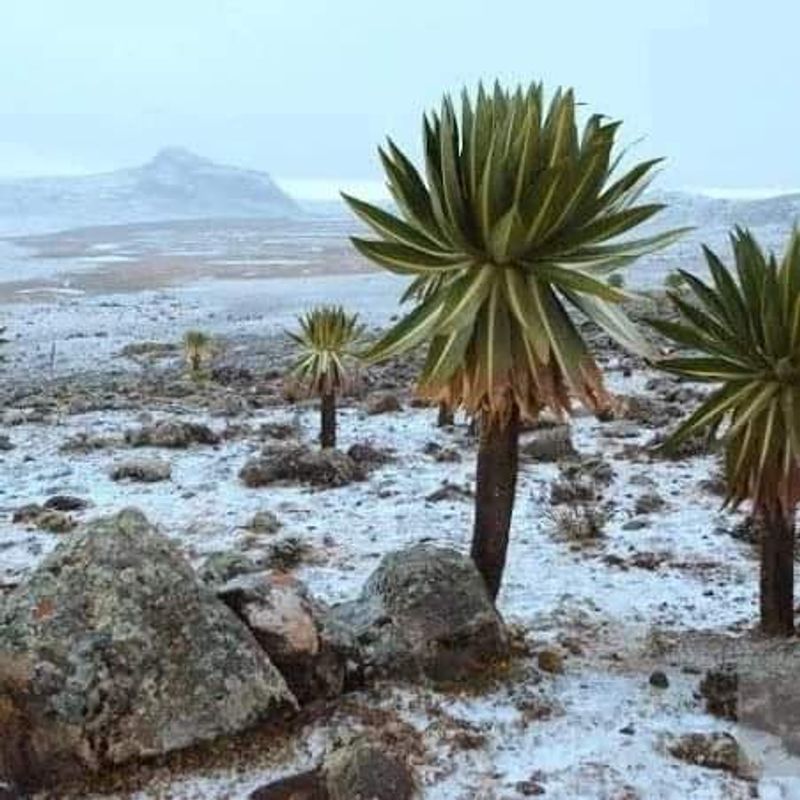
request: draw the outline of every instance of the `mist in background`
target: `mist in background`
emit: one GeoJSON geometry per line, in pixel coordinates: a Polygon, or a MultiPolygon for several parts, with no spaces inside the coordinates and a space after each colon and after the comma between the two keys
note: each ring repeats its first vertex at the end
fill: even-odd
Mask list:
{"type": "Polygon", "coordinates": [[[757,4],[736,0],[678,0],[659,4],[630,0],[541,2],[537,0],[407,0],[392,3],[363,0],[139,0],[134,4],[90,0],[10,0],[4,3],[0,39],[0,176],[91,173],[141,163],[164,145],[180,145],[220,162],[266,170],[297,196],[329,197],[337,186],[359,186],[362,194],[372,192],[380,178],[375,149],[388,133],[411,152],[417,152],[421,113],[439,102],[442,93],[498,78],[507,84],[542,79],[549,88],[571,84],[588,108],[624,120],[622,140],[637,143],[635,157],[669,156],[660,187],[759,192],[800,188],[800,71],[792,66],[800,22],[800,5],[787,0],[763,0],[757,4]]]}

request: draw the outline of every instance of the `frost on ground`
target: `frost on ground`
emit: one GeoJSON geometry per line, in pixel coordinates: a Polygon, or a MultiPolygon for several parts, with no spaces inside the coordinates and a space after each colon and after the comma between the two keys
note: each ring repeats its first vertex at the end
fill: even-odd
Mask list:
{"type": "MultiPolygon", "coordinates": [[[[288,733],[247,737],[199,760],[152,766],[122,780],[124,797],[243,798],[263,783],[310,768],[335,741],[363,729],[406,740],[426,799],[545,797],[566,798],[800,798],[800,765],[784,755],[776,739],[709,716],[695,694],[701,673],[714,659],[681,643],[701,632],[716,640],[748,631],[756,618],[757,563],[752,546],[728,535],[736,520],[719,513],[720,499],[703,484],[716,470],[710,455],[683,461],[652,460],[636,451],[653,433],[620,421],[605,423],[580,415],[572,424],[573,443],[583,460],[600,455],[612,470],[601,491],[602,526],[598,536],[579,540],[564,535],[557,525],[549,489],[562,475],[558,464],[522,461],[507,573],[498,606],[515,633],[515,656],[507,671],[466,692],[384,686],[347,696],[331,708],[301,718],[288,733]],[[723,772],[679,762],[664,750],[668,735],[731,730],[764,771],[758,784],[723,772]],[[557,651],[556,670],[540,669],[542,651],[557,651]],[[665,673],[667,686],[649,680],[655,669],[665,673]]],[[[261,564],[280,542],[301,542],[298,573],[316,596],[331,603],[353,598],[384,554],[413,542],[432,541],[468,550],[471,527],[474,444],[462,420],[452,429],[435,428],[435,409],[405,407],[399,412],[372,416],[355,401],[340,411],[340,449],[366,442],[392,452],[393,458],[361,481],[326,491],[279,484],[252,490],[237,477],[242,465],[264,445],[263,437],[238,433],[225,421],[176,402],[147,416],[204,422],[222,436],[220,444],[176,449],[128,447],[123,433],[142,424],[137,409],[65,415],[46,424],[23,422],[7,429],[14,449],[2,453],[4,519],[0,527],[0,587],[16,584],[55,546],[60,535],[10,521],[13,510],[60,494],[89,500],[89,508],[66,513],[79,520],[135,505],[177,541],[198,567],[212,554],[238,552],[261,564]],[[132,457],[169,462],[171,478],[150,483],[111,480],[113,466],[132,457]],[[249,525],[256,512],[272,511],[282,525],[260,532],[249,525]],[[66,453],[61,446],[83,434],[107,446],[66,453]]],[[[298,429],[301,440],[315,441],[318,413],[307,405],[298,412],[283,406],[251,413],[245,420],[249,431],[298,429]]],[[[624,394],[640,390],[643,376],[613,377],[614,389],[624,394]]]]}
{"type": "MultiPolygon", "coordinates": [[[[654,460],[640,452],[655,432],[627,419],[603,423],[580,415],[572,423],[572,439],[582,465],[601,455],[603,477],[591,486],[597,533],[576,537],[571,503],[553,506],[552,485],[565,480],[561,464],[522,459],[506,578],[498,606],[514,632],[514,658],[505,671],[466,691],[384,685],[347,695],[329,706],[304,712],[287,731],[260,730],[206,749],[108,776],[94,797],[244,798],[264,783],[314,767],[328,749],[359,731],[402,746],[413,762],[424,797],[436,800],[502,800],[530,796],[570,798],[747,798],[800,798],[800,765],[783,751],[779,739],[708,715],[696,694],[703,670],[750,646],[750,631],[756,619],[758,566],[754,546],[730,535],[740,517],[719,513],[720,497],[712,492],[717,459],[707,455],[679,461],[654,460]],[[665,736],[729,730],[764,771],[758,783],[677,760],[665,749],[665,736]]],[[[296,572],[316,596],[331,603],[354,598],[385,553],[422,540],[469,549],[475,445],[462,418],[453,429],[436,429],[436,409],[413,408],[403,396],[403,411],[370,416],[363,401],[348,400],[340,412],[340,449],[367,442],[394,456],[362,480],[331,490],[279,484],[248,489],[237,476],[246,461],[287,431],[314,446],[319,418],[315,407],[250,402],[261,386],[232,390],[232,403],[195,403],[176,382],[180,356],[174,344],[190,326],[221,335],[231,359],[245,358],[254,375],[282,371],[284,364],[272,345],[255,351],[248,336],[283,329],[300,309],[326,299],[360,309],[370,325],[384,324],[395,309],[398,287],[381,275],[310,281],[214,281],[154,292],[6,306],[10,335],[4,433],[13,449],[0,451],[0,592],[20,581],[68,532],[60,517],[11,522],[21,507],[65,494],[89,501],[89,508],[58,512],[77,522],[133,505],[177,541],[198,568],[213,554],[239,554],[261,564],[289,553],[296,572]],[[219,443],[176,449],[128,446],[124,433],[163,418],[203,423],[222,436],[219,443]],[[154,401],[148,392],[160,379],[158,360],[119,357],[125,346],[144,341],[173,344],[163,352],[172,372],[164,387],[182,390],[154,401]],[[132,458],[167,462],[170,478],[150,483],[111,480],[113,467],[132,458]],[[28,408],[27,382],[71,376],[70,390],[48,394],[45,411],[28,408]],[[281,525],[251,525],[258,512],[274,513],[281,525]],[[82,375],[87,369],[104,372],[99,389],[82,375]]],[[[647,395],[647,373],[610,371],[611,387],[620,394],[647,395]]],[[[413,368],[388,388],[410,385],[413,368]]]]}

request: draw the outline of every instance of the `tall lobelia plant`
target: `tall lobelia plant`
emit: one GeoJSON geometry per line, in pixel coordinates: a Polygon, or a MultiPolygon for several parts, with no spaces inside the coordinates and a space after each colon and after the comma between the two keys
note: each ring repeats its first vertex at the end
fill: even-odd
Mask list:
{"type": "Polygon", "coordinates": [[[693,380],[720,384],[663,445],[671,447],[700,432],[718,433],[724,445],[728,493],[726,503],[736,506],[749,499],[761,524],[760,620],[764,633],[790,636],[794,630],[794,559],[795,511],[800,495],[800,232],[794,231],[783,259],[765,254],[749,231],[738,229],[731,236],[736,271],[728,269],[710,249],[704,250],[713,281],[709,285],[687,272],[680,272],[687,293],[670,292],[670,298],[682,318],[678,322],[651,320],[653,326],[692,354],[659,360],[660,368],[693,380]]]}
{"type": "Polygon", "coordinates": [[[354,350],[363,331],[356,314],[349,314],[341,307],[321,306],[298,318],[299,333],[287,332],[291,339],[299,346],[300,352],[298,359],[292,370],[293,374],[303,382],[310,393],[320,397],[321,412],[320,443],[323,448],[331,448],[336,446],[337,423],[336,418],[336,395],[346,388],[352,377],[352,368],[355,357],[354,350]]]}
{"type": "Polygon", "coordinates": [[[559,415],[570,410],[571,396],[596,412],[610,404],[600,371],[567,310],[570,306],[601,326],[625,346],[640,353],[647,350],[644,340],[616,304],[626,296],[604,279],[639,256],[673,241],[679,230],[620,242],[620,238],[657,213],[661,205],[637,202],[659,160],[640,163],[617,177],[619,158],[612,153],[619,124],[593,114],[579,133],[573,92],[558,90],[547,105],[540,83],[510,93],[497,85],[491,94],[480,88],[474,101],[464,92],[458,117],[453,101],[446,96],[439,111],[423,118],[424,176],[392,141],[380,153],[397,214],[344,195],[351,208],[378,236],[352,239],[360,253],[390,271],[413,278],[408,294],[416,307],[366,353],[367,361],[379,361],[429,342],[427,359],[418,386],[419,393],[454,408],[461,406],[481,419],[472,556],[494,598],[503,574],[515,492],[520,421],[550,407],[559,415]]]}

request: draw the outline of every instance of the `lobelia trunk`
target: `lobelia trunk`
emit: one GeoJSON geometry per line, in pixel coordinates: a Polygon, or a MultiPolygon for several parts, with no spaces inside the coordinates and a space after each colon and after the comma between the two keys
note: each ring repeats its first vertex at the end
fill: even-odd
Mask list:
{"type": "Polygon", "coordinates": [[[499,591],[505,564],[518,470],[518,447],[520,427],[519,408],[515,405],[505,426],[487,416],[481,420],[477,470],[475,505],[475,519],[471,551],[471,556],[485,582],[491,598],[495,600],[499,591]]]}
{"type": "Polygon", "coordinates": [[[334,392],[326,392],[321,397],[321,418],[320,443],[322,448],[334,448],[336,445],[336,400],[334,392]]]}
{"type": "Polygon", "coordinates": [[[441,428],[442,427],[452,426],[454,423],[454,413],[448,404],[443,402],[439,402],[438,407],[438,413],[437,426],[441,428]]]}
{"type": "Polygon", "coordinates": [[[760,534],[761,546],[760,587],[760,626],[763,633],[775,636],[791,636],[794,632],[794,565],[795,531],[794,517],[775,513],[763,516],[760,534]]]}

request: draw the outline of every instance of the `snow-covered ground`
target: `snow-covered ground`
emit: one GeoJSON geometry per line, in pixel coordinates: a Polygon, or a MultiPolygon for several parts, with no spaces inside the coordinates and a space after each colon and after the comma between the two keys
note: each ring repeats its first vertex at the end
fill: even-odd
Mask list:
{"type": "MultiPolygon", "coordinates": [[[[453,694],[425,689],[386,687],[356,696],[350,702],[385,710],[416,731],[427,751],[417,766],[426,799],[519,798],[531,780],[555,798],[752,798],[750,784],[715,771],[684,765],[660,751],[663,734],[731,729],[758,759],[779,745],[770,736],[754,735],[708,716],[693,695],[699,676],[682,671],[692,662],[660,660],[653,641],[688,631],[731,632],[752,625],[756,615],[757,563],[749,546],[717,532],[719,500],[698,485],[713,469],[707,457],[687,462],[628,460],[622,447],[642,442],[649,436],[579,416],[572,425],[575,444],[582,455],[601,454],[616,473],[602,500],[609,516],[601,540],[578,546],[558,536],[550,516],[549,485],[559,472],[555,465],[523,462],[506,578],[498,604],[508,623],[520,626],[532,651],[548,643],[571,647],[564,675],[540,675],[528,661],[476,694],[453,694]],[[668,503],[661,511],[639,518],[646,524],[631,530],[636,497],[655,488],[668,503]],[[669,674],[668,689],[650,687],[647,676],[657,667],[669,674]],[[635,565],[641,554],[656,554],[649,567],[635,565]]],[[[385,552],[425,538],[467,549],[473,505],[469,497],[433,502],[424,499],[446,481],[469,489],[474,473],[474,451],[464,425],[450,431],[435,428],[433,410],[408,408],[398,413],[372,417],[353,405],[340,412],[341,447],[366,440],[395,451],[395,461],[375,471],[368,480],[337,489],[310,490],[294,486],[248,489],[237,478],[238,469],[260,445],[253,438],[182,451],[156,451],[173,465],[172,481],[149,485],[114,483],[108,469],[124,456],[148,454],[119,447],[83,455],[60,453],[60,445],[78,432],[114,436],[140,424],[135,413],[103,412],[66,417],[54,426],[23,424],[8,430],[16,449],[2,455],[2,506],[6,513],[0,527],[0,583],[14,583],[58,542],[58,535],[31,531],[10,522],[10,509],[60,493],[76,494],[93,502],[84,518],[135,504],[199,564],[209,554],[234,550],[257,556],[276,536],[255,540],[243,528],[257,510],[273,510],[284,524],[277,537],[297,536],[312,547],[311,557],[297,572],[317,596],[331,602],[353,597],[385,552]],[[443,464],[423,451],[429,441],[456,448],[462,460],[443,464]]],[[[136,797],[244,798],[256,786],[313,764],[339,731],[357,729],[360,720],[346,705],[330,719],[310,725],[244,769],[217,765],[204,773],[164,776],[136,797]]],[[[768,768],[759,785],[760,798],[800,798],[800,767],[782,762],[772,775],[768,768]]],[[[280,408],[246,419],[250,425],[297,420],[296,413],[280,408]]],[[[315,437],[318,416],[310,407],[299,414],[304,437],[315,437]]],[[[173,411],[223,429],[224,421],[198,417],[178,406],[173,411]]],[[[616,377],[615,389],[630,392],[633,383],[616,377]]]]}
{"type": "Polygon", "coordinates": [[[28,303],[0,304],[0,324],[5,324],[10,343],[2,349],[8,361],[2,369],[42,377],[61,376],[99,369],[121,369],[131,366],[119,360],[121,348],[133,341],[178,341],[186,330],[198,328],[215,335],[238,336],[274,334],[294,325],[297,314],[319,303],[343,304],[360,315],[368,325],[385,325],[397,308],[397,302],[405,283],[386,273],[362,275],[285,279],[275,278],[232,281],[210,279],[175,288],[129,294],[106,294],[93,297],[72,296],[64,288],[56,299],[31,296],[28,303]]]}
{"type": "MultiPolygon", "coordinates": [[[[710,717],[695,694],[702,670],[714,663],[715,656],[681,643],[701,634],[714,638],[742,636],[756,622],[758,566],[752,547],[725,534],[735,520],[719,512],[720,499],[700,484],[717,470],[710,456],[674,462],[638,457],[632,451],[652,435],[631,422],[601,423],[582,415],[573,420],[573,439],[582,456],[602,455],[615,472],[599,503],[606,516],[602,538],[582,545],[558,535],[548,494],[559,466],[522,461],[506,577],[498,606],[524,644],[510,671],[470,694],[386,685],[347,697],[326,717],[298,724],[287,736],[246,749],[246,760],[220,757],[200,768],[148,768],[138,798],[245,798],[256,786],[314,765],[334,740],[362,727],[378,712],[420,746],[414,765],[426,800],[513,800],[543,789],[547,798],[588,800],[768,798],[800,799],[800,764],[784,755],[776,738],[710,717]],[[757,786],[724,773],[686,765],[663,752],[663,734],[730,730],[764,769],[757,786]],[[535,667],[537,652],[555,645],[567,654],[563,675],[544,674],[535,667]],[[666,506],[644,516],[634,513],[637,499],[657,490],[666,506]],[[666,671],[670,687],[659,690],[648,683],[653,669],[666,671]]],[[[147,417],[177,416],[204,422],[221,432],[227,421],[179,399],[150,406],[145,398],[134,410],[67,414],[55,421],[3,426],[15,449],[0,453],[0,586],[17,583],[58,543],[58,536],[11,523],[13,510],[57,493],[77,495],[93,503],[80,520],[135,504],[180,544],[197,566],[211,553],[242,552],[256,558],[276,540],[295,536],[310,546],[310,556],[297,570],[315,595],[330,602],[352,598],[386,552],[423,539],[468,549],[473,510],[468,491],[474,479],[474,447],[462,419],[453,431],[435,428],[435,410],[406,407],[402,412],[370,417],[355,401],[340,411],[340,446],[367,441],[394,451],[395,458],[363,482],[336,489],[312,490],[292,485],[249,490],[237,479],[238,470],[263,444],[257,435],[227,438],[218,446],[176,451],[133,451],[122,444],[85,454],[60,452],[62,443],[79,432],[118,437],[147,417]],[[171,461],[172,480],[157,485],[114,483],[108,470],[122,458],[152,454],[171,461]],[[244,526],[260,510],[273,510],[284,524],[277,536],[254,537],[244,526]],[[425,450],[429,441],[457,450],[460,461],[437,461],[425,450]],[[425,499],[445,482],[468,490],[437,503],[425,499]]],[[[8,326],[2,382],[11,388],[102,371],[110,381],[136,367],[119,352],[134,341],[177,342],[189,328],[200,328],[242,346],[290,326],[298,312],[321,302],[343,303],[371,325],[385,325],[396,310],[403,282],[385,274],[193,280],[142,292],[82,293],[64,283],[64,270],[90,272],[114,250],[101,239],[88,264],[70,259],[24,261],[17,251],[0,250],[8,268],[0,283],[37,276],[53,283],[51,293],[32,293],[0,306],[0,324],[8,326]]],[[[656,285],[696,247],[685,243],[679,253],[638,264],[632,285],[656,285]]],[[[257,429],[262,422],[295,422],[295,410],[278,407],[234,419],[257,429]]],[[[646,375],[610,373],[611,387],[622,394],[643,393],[646,375]]],[[[305,440],[315,440],[318,413],[308,406],[298,416],[305,440]]],[[[265,355],[258,372],[280,367],[265,355]]]]}

